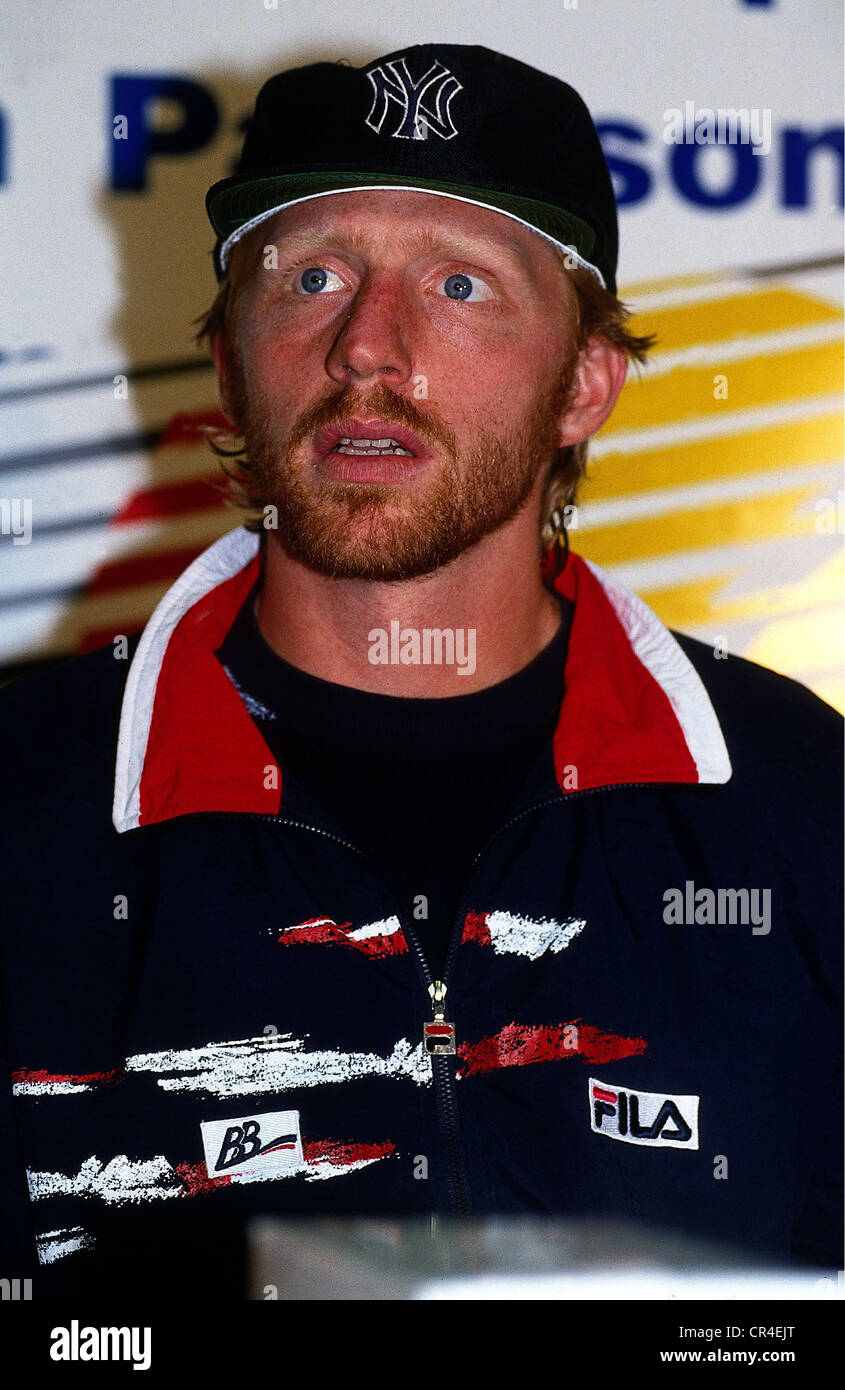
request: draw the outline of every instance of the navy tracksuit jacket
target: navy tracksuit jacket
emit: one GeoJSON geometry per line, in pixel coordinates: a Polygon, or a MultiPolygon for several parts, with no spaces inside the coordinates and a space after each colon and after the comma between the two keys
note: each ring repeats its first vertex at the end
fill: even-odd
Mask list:
{"type": "Polygon", "coordinates": [[[258,537],[238,527],[198,558],[162,600],[129,661],[109,647],[8,687],[0,695],[5,747],[2,827],[0,1162],[3,1226],[2,1277],[35,1277],[39,1293],[63,1295],[135,1277],[147,1290],[238,1294],[244,1218],[254,1213],[327,1214],[501,1213],[614,1216],[735,1243],[749,1255],[841,1265],[840,1005],[842,898],[842,719],[799,684],[667,630],[641,601],[575,555],[556,584],[575,604],[559,725],[504,821],[469,868],[437,1006],[422,949],[372,863],[279,768],[214,654],[259,572],[258,537]]]}

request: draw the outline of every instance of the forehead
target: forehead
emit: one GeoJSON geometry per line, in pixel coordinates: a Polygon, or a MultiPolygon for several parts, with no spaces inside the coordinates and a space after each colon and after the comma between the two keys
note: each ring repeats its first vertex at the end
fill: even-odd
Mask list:
{"type": "Polygon", "coordinates": [[[495,210],[447,196],[420,191],[389,189],[368,189],[310,198],[280,211],[254,229],[244,241],[306,248],[316,241],[346,243],[350,249],[366,256],[380,252],[411,256],[440,249],[467,253],[482,251],[511,262],[532,277],[548,269],[561,271],[561,258],[556,248],[543,236],[506,215],[495,210]]]}

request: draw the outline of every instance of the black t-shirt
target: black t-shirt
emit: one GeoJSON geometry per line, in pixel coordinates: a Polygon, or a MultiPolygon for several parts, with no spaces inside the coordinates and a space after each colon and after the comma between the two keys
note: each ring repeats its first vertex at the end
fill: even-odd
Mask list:
{"type": "Polygon", "coordinates": [[[392,889],[399,910],[415,929],[435,979],[441,976],[454,920],[473,859],[497,828],[550,740],[559,716],[573,603],[556,593],[563,619],[553,639],[527,666],[502,682],[472,693],[442,698],[415,698],[372,693],[317,678],[282,659],[266,642],[255,619],[254,602],[263,581],[259,578],[217,653],[283,773],[291,775],[355,846],[375,863],[392,889]]]}

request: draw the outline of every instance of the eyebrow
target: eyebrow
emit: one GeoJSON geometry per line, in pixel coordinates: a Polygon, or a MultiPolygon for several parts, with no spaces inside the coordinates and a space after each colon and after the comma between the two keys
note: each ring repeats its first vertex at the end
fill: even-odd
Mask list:
{"type": "MultiPolygon", "coordinates": [[[[456,257],[467,256],[471,258],[481,249],[490,249],[499,254],[503,252],[519,263],[524,273],[533,278],[534,270],[525,249],[516,241],[493,236],[482,232],[467,234],[439,230],[433,231],[419,228],[400,234],[414,256],[439,252],[456,257]]],[[[372,240],[364,233],[334,223],[308,230],[283,232],[276,239],[275,244],[282,254],[296,254],[298,249],[307,250],[318,242],[344,244],[357,253],[365,256],[371,250],[372,240]]]]}

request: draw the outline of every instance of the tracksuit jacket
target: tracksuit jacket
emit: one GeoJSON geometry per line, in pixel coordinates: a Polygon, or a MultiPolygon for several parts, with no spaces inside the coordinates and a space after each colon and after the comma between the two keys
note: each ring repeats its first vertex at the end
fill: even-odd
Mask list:
{"type": "Polygon", "coordinates": [[[668,630],[641,600],[575,554],[555,584],[575,604],[560,713],[554,737],[468,873],[442,980],[434,982],[416,931],[372,863],[278,766],[215,653],[260,572],[259,536],[238,527],[204,552],[169,589],[126,660],[120,642],[7,687],[0,696],[3,725],[0,1155],[3,1248],[0,1277],[30,1277],[46,1297],[140,1276],[149,1293],[168,1287],[238,1296],[245,1220],[256,1213],[610,1216],[732,1243],[747,1257],[841,1265],[839,1054],[842,892],[841,717],[797,682],[668,630]]]}

